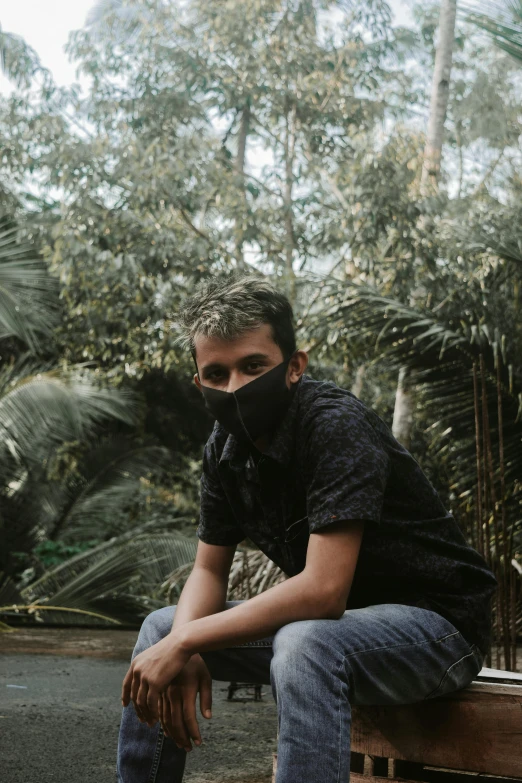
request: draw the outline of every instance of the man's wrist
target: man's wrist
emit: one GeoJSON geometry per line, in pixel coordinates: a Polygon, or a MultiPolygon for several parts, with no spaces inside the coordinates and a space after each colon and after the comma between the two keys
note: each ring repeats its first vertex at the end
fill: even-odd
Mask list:
{"type": "Polygon", "coordinates": [[[184,624],[178,628],[172,630],[176,637],[176,643],[181,649],[184,652],[191,656],[198,651],[194,648],[189,627],[191,623],[190,622],[184,624]]]}

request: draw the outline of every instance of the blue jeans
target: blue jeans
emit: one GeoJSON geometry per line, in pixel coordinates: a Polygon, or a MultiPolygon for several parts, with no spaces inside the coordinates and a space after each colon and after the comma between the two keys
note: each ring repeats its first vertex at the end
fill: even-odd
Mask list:
{"type": "MultiPolygon", "coordinates": [[[[320,619],[294,622],[284,626],[271,637],[221,650],[201,653],[214,680],[270,684],[277,705],[279,730],[277,783],[349,783],[351,705],[407,704],[422,701],[460,689],[470,684],[482,668],[483,656],[477,645],[470,645],[453,625],[437,613],[421,608],[396,604],[382,604],[346,611],[339,620],[320,619]]],[[[118,783],[182,783],[186,753],[164,734],[158,722],[153,728],[139,722],[132,701],[123,711],[118,743],[117,764],[118,783]]],[[[175,607],[171,606],[151,612],[143,622],[132,657],[160,640],[171,631],[175,607]]],[[[241,602],[227,602],[225,610],[241,602]]]]}

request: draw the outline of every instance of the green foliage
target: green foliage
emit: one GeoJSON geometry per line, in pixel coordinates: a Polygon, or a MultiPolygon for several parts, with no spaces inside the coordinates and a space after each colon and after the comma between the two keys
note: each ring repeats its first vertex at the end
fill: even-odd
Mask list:
{"type": "Polygon", "coordinates": [[[40,561],[45,569],[57,565],[59,565],[75,555],[83,552],[99,544],[99,540],[90,540],[76,544],[66,544],[60,541],[45,541],[39,544],[34,548],[33,553],[40,561]]]}
{"type": "Polygon", "coordinates": [[[36,53],[20,36],[3,31],[0,24],[0,70],[19,87],[29,87],[33,78],[37,74],[41,74],[44,78],[48,78],[49,74],[42,66],[36,53]]]}
{"type": "Polygon", "coordinates": [[[82,365],[58,365],[47,344],[48,359],[34,354],[42,348],[42,338],[51,338],[57,322],[57,288],[34,248],[27,240],[21,241],[21,231],[14,223],[4,220],[0,238],[0,336],[7,359],[0,368],[0,428],[3,433],[0,461],[2,488],[0,495],[0,568],[10,570],[20,565],[22,553],[27,552],[45,535],[52,541],[65,531],[71,534],[81,518],[82,540],[100,532],[100,522],[121,506],[139,477],[170,459],[170,451],[144,438],[140,444],[125,437],[94,439],[100,426],[111,420],[131,427],[140,421],[140,402],[130,389],[115,390],[100,382],[82,365]]]}
{"type": "MultiPolygon", "coordinates": [[[[198,512],[197,491],[202,447],[212,423],[192,383],[192,362],[176,347],[178,307],[200,279],[236,270],[265,272],[289,295],[295,310],[299,345],[310,352],[309,374],[353,388],[391,424],[398,366],[409,366],[419,389],[412,448],[452,510],[469,512],[475,486],[473,364],[483,360],[493,439],[497,438],[497,365],[503,406],[510,526],[518,532],[520,523],[522,336],[520,329],[521,251],[520,73],[516,64],[463,18],[457,33],[439,195],[423,198],[419,186],[437,21],[436,3],[416,7],[414,30],[393,29],[387,4],[378,0],[364,3],[192,0],[185,4],[159,0],[103,0],[95,5],[85,27],[72,35],[67,49],[91,83],[88,91],[33,88],[43,77],[33,53],[8,37],[0,40],[10,59],[3,62],[20,87],[0,104],[0,196],[12,215],[31,215],[16,232],[7,223],[0,227],[0,246],[16,266],[16,275],[0,262],[0,426],[10,426],[0,456],[4,493],[0,493],[0,533],[5,551],[24,553],[25,587],[43,577],[39,554],[99,542],[100,561],[78,554],[70,559],[71,570],[52,570],[44,600],[66,600],[69,607],[122,621],[164,601],[165,569],[149,574],[132,539],[139,540],[150,558],[163,557],[171,546],[185,553],[167,566],[190,568],[190,552],[174,542],[180,532],[192,540],[198,512]],[[115,580],[109,596],[103,585],[113,567],[115,580]]],[[[495,23],[495,36],[516,49],[518,32],[495,23]]]]}

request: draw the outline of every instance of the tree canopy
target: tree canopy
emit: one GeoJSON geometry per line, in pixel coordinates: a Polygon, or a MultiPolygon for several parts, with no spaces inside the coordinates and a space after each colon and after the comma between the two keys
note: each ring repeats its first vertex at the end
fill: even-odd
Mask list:
{"type": "MultiPolygon", "coordinates": [[[[236,271],[268,275],[288,296],[295,310],[298,342],[310,355],[309,373],[353,389],[391,424],[399,371],[409,372],[416,392],[411,447],[473,544],[501,562],[508,579],[509,560],[520,561],[522,433],[522,338],[520,308],[522,275],[520,2],[461,5],[451,32],[451,71],[445,95],[434,189],[425,186],[431,87],[442,36],[436,4],[417,4],[411,29],[394,26],[389,6],[381,0],[362,3],[321,0],[188,0],[104,0],[95,5],[84,28],[71,34],[67,49],[89,87],[58,88],[35,54],[18,36],[0,31],[0,62],[16,89],[0,101],[0,193],[5,221],[0,244],[0,319],[4,384],[0,391],[0,414],[11,404],[25,451],[22,416],[36,402],[29,396],[10,403],[8,391],[38,372],[62,379],[44,405],[63,404],[65,378],[89,371],[98,407],[89,432],[63,429],[45,438],[32,455],[26,486],[42,487],[47,516],[27,525],[6,491],[1,512],[19,532],[10,545],[24,566],[35,544],[103,543],[121,533],[124,518],[142,535],[151,503],[177,509],[168,517],[177,531],[191,532],[197,517],[197,482],[202,446],[212,424],[191,381],[191,359],[177,346],[177,310],[198,281],[236,271]],[[134,486],[136,493],[112,525],[100,510],[110,497],[113,509],[134,486]],[[20,300],[22,316],[2,286],[4,274],[20,300]],[[100,430],[93,421],[110,405],[111,421],[100,430]],[[124,412],[131,399],[141,400],[133,415],[124,412]]],[[[22,481],[20,464],[6,467],[5,482],[22,481]]],[[[146,531],[164,535],[159,521],[146,531]]],[[[89,397],[76,385],[76,399],[89,397]]]]}

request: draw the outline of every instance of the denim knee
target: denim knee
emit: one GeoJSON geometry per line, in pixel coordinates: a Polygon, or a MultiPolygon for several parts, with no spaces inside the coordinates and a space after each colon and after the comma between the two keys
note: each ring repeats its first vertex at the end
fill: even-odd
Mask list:
{"type": "Polygon", "coordinates": [[[171,630],[176,606],[167,606],[153,611],[145,617],[141,626],[135,648],[134,655],[154,645],[166,636],[171,630]]]}
{"type": "Polygon", "coordinates": [[[316,673],[321,669],[329,666],[332,656],[332,651],[329,645],[325,645],[321,635],[320,621],[307,620],[294,622],[286,625],[279,629],[274,636],[273,643],[273,656],[271,662],[271,675],[275,681],[288,682],[296,677],[300,682],[306,673],[316,673]]]}

